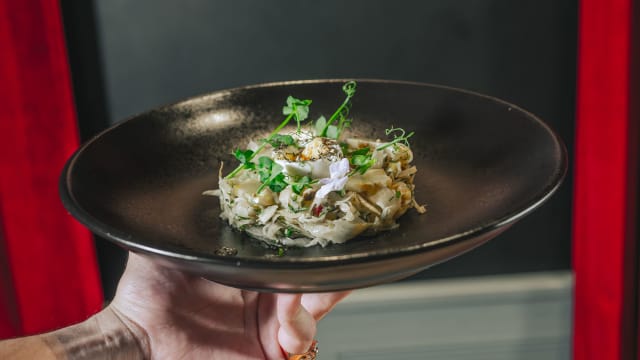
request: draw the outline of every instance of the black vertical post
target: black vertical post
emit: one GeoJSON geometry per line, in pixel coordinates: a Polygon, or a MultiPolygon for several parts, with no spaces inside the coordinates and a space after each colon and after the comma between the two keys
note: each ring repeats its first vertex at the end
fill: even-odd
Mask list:
{"type": "MultiPolygon", "coordinates": [[[[80,135],[82,142],[87,140],[109,126],[109,119],[108,102],[104,79],[99,35],[97,26],[94,0],[61,0],[61,4],[69,59],[80,135]]],[[[126,259],[126,252],[115,245],[105,240],[94,236],[96,240],[96,248],[105,298],[107,301],[112,299],[126,259]]]]}

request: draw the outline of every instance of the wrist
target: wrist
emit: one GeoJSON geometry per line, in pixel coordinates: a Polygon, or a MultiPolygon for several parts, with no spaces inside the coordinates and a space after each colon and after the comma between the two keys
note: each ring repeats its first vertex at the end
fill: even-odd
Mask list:
{"type": "Polygon", "coordinates": [[[112,359],[116,360],[149,359],[149,342],[145,331],[139,326],[121,314],[115,309],[108,307],[81,323],[43,335],[47,343],[57,357],[72,360],[97,359],[112,359]]]}

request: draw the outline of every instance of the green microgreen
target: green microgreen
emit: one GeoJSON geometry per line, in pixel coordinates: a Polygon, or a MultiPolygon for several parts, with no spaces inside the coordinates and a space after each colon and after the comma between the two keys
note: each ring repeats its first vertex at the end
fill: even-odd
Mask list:
{"type": "Polygon", "coordinates": [[[317,136],[322,136],[320,135],[324,132],[326,125],[327,122],[325,117],[324,116],[320,116],[316,121],[315,126],[315,132],[317,136]]]}
{"type": "MultiPolygon", "coordinates": [[[[279,132],[283,128],[289,123],[294,116],[298,124],[298,131],[300,128],[300,123],[308,117],[309,107],[312,102],[311,100],[301,100],[289,96],[287,99],[287,105],[283,107],[283,114],[288,116],[281,122],[279,126],[274,129],[261,145],[260,145],[248,159],[247,162],[253,159],[253,157],[261,151],[267,143],[269,143],[279,132]]],[[[224,178],[229,179],[234,177],[238,172],[245,168],[245,163],[242,163],[224,178]]]]}
{"type": "Polygon", "coordinates": [[[263,141],[268,143],[275,148],[285,146],[295,145],[296,143],[295,139],[290,135],[286,135],[276,134],[270,140],[264,139],[263,141]]]}
{"type": "Polygon", "coordinates": [[[391,128],[385,130],[385,134],[387,135],[393,134],[394,138],[393,140],[387,143],[376,148],[376,150],[382,150],[386,148],[401,142],[408,146],[409,146],[408,139],[415,134],[412,132],[408,133],[410,134],[406,134],[405,130],[401,128],[396,128],[392,126],[391,128]]]}
{"type": "Polygon", "coordinates": [[[305,188],[310,187],[312,183],[318,182],[313,180],[308,176],[303,176],[295,181],[290,183],[292,187],[293,192],[298,195],[300,195],[305,188]]]}
{"type": "Polygon", "coordinates": [[[357,85],[355,81],[349,81],[343,85],[342,90],[346,94],[346,98],[329,119],[328,121],[322,116],[316,121],[315,128],[317,136],[333,138],[334,139],[338,139],[345,128],[349,127],[352,120],[347,118],[352,104],[351,99],[355,94],[357,85]],[[338,119],[338,124],[333,126],[333,123],[338,119]]]}
{"type": "Polygon", "coordinates": [[[288,238],[292,238],[295,236],[300,234],[299,230],[294,227],[289,227],[291,226],[287,227],[283,230],[283,235],[288,238]]]}
{"type": "Polygon", "coordinates": [[[285,175],[282,171],[283,167],[272,160],[269,157],[263,156],[258,159],[258,164],[257,168],[261,183],[262,183],[257,190],[258,194],[267,186],[274,192],[281,192],[288,185],[285,179],[285,175]]]}
{"type": "Polygon", "coordinates": [[[310,208],[306,207],[295,208],[291,205],[288,205],[289,211],[290,209],[293,213],[297,213],[301,212],[306,211],[310,208]]]}
{"type": "Polygon", "coordinates": [[[355,175],[357,173],[364,174],[369,168],[375,164],[375,160],[372,156],[372,153],[369,147],[364,147],[349,153],[350,157],[350,163],[355,167],[349,174],[349,176],[355,175]]]}
{"type": "Polygon", "coordinates": [[[254,154],[255,153],[251,150],[243,150],[237,149],[234,153],[235,158],[240,161],[241,165],[245,168],[250,169],[254,169],[255,165],[251,160],[254,154]]]}
{"type": "Polygon", "coordinates": [[[368,147],[363,147],[348,153],[348,154],[352,156],[357,155],[365,155],[369,154],[370,150],[370,148],[368,147]]]}
{"type": "Polygon", "coordinates": [[[297,131],[300,132],[301,126],[301,122],[308,118],[309,111],[309,106],[312,101],[310,100],[302,100],[289,96],[286,101],[287,105],[283,107],[282,111],[284,115],[293,115],[297,123],[297,131]]]}

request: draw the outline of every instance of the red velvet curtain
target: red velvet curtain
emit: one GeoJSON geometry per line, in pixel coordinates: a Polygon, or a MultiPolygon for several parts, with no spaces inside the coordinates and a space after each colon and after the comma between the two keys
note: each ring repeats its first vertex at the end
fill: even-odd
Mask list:
{"type": "Polygon", "coordinates": [[[580,5],[577,120],[575,157],[573,262],[575,275],[574,360],[637,359],[637,301],[638,285],[637,262],[637,228],[638,114],[633,112],[634,103],[640,100],[631,98],[632,90],[636,85],[633,80],[632,56],[640,45],[632,36],[633,22],[633,0],[581,0],[580,5]]]}
{"type": "Polygon", "coordinates": [[[82,320],[101,308],[102,298],[94,247],[90,233],[66,213],[61,204],[58,194],[58,178],[64,163],[78,145],[77,127],[60,8],[57,0],[0,0],[0,268],[0,338],[40,332],[82,320]]]}

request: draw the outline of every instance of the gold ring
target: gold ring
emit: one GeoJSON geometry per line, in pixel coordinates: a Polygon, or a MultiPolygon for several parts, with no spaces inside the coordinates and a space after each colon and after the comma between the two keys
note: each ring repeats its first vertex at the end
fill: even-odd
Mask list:
{"type": "Polygon", "coordinates": [[[302,354],[289,354],[288,360],[315,360],[317,356],[318,352],[318,341],[314,340],[311,345],[308,351],[302,354]]]}

